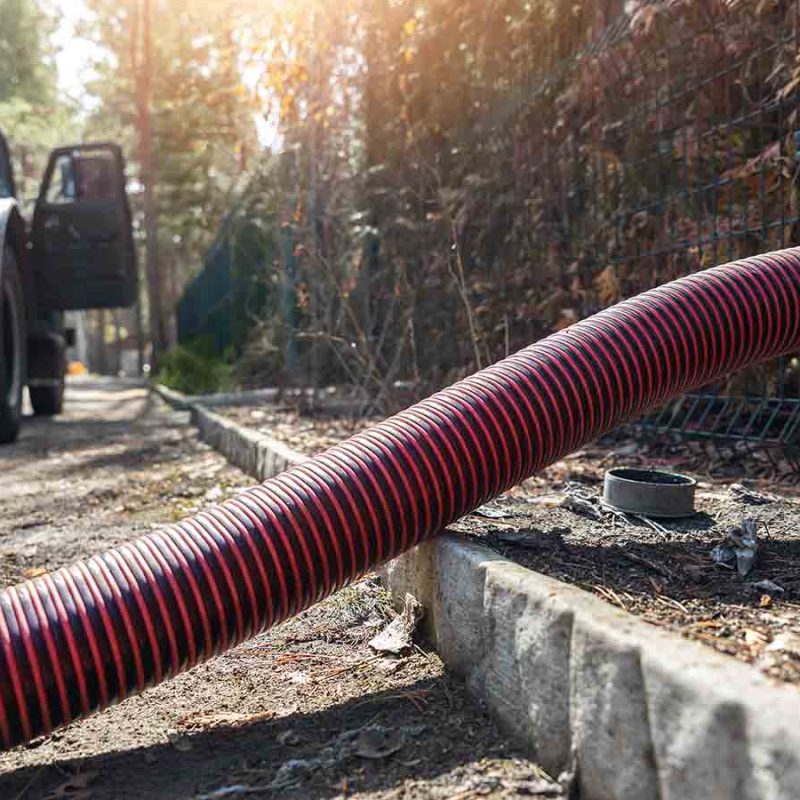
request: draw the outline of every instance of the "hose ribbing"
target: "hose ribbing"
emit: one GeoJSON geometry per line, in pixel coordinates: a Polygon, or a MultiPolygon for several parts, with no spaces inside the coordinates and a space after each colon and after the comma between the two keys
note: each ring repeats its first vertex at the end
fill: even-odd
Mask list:
{"type": "Polygon", "coordinates": [[[633,298],[527,348],[274,478],[212,509],[69,567],[0,592],[0,739],[7,748],[141,690],[209,658],[300,611],[622,421],[749,364],[800,349],[800,248],[742,260],[690,276],[633,298]]]}

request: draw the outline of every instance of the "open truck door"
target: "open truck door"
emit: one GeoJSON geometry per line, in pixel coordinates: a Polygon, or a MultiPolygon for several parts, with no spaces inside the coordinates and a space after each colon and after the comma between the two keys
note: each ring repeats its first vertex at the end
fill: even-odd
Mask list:
{"type": "Polygon", "coordinates": [[[120,148],[114,144],[101,143],[58,148],[51,153],[34,211],[31,236],[38,308],[52,311],[125,307],[135,304],[137,293],[137,279],[130,210],[126,192],[123,157],[120,148]]]}

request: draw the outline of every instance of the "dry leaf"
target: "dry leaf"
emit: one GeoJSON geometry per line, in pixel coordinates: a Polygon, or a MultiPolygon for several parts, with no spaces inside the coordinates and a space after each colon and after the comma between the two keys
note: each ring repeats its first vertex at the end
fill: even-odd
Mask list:
{"type": "Polygon", "coordinates": [[[93,782],[98,776],[98,771],[84,771],[68,777],[66,781],[50,793],[45,796],[43,800],[61,800],[65,799],[74,800],[86,800],[90,795],[89,784],[93,782]]]}
{"type": "Polygon", "coordinates": [[[615,269],[613,265],[609,265],[595,277],[594,283],[598,296],[599,303],[603,306],[608,306],[617,302],[620,298],[620,288],[615,269]]]}
{"type": "Polygon", "coordinates": [[[399,654],[412,646],[414,633],[423,614],[423,607],[412,595],[407,593],[405,597],[403,612],[369,642],[369,647],[378,652],[399,654]]]}
{"type": "Polygon", "coordinates": [[[32,567],[24,570],[23,575],[26,579],[32,579],[38,577],[42,575],[47,574],[48,570],[43,567],[32,567]]]}
{"type": "Polygon", "coordinates": [[[178,724],[181,728],[190,730],[207,729],[223,726],[233,727],[242,724],[256,722],[268,719],[272,716],[269,712],[250,714],[235,712],[226,712],[200,712],[188,715],[178,720],[178,724]]]}

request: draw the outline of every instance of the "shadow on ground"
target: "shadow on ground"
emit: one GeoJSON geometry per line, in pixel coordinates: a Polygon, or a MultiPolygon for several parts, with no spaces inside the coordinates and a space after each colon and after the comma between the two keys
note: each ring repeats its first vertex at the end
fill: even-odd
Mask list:
{"type": "MultiPolygon", "coordinates": [[[[244,785],[263,788],[247,796],[330,798],[357,791],[381,792],[419,781],[442,788],[432,796],[450,797],[464,790],[461,768],[472,764],[470,780],[475,791],[475,763],[488,759],[487,766],[519,755],[483,714],[470,707],[461,682],[447,676],[417,681],[400,690],[378,692],[315,712],[285,716],[236,726],[221,726],[195,733],[189,731],[160,744],[130,750],[110,752],[82,760],[60,760],[46,766],[24,768],[0,778],[0,797],[24,800],[47,797],[72,797],[67,788],[72,781],[77,788],[86,783],[92,798],[189,798],[215,791],[225,785],[244,785]]],[[[536,780],[527,767],[520,779],[536,780]]],[[[496,780],[487,774],[486,789],[491,789],[496,780]]]]}

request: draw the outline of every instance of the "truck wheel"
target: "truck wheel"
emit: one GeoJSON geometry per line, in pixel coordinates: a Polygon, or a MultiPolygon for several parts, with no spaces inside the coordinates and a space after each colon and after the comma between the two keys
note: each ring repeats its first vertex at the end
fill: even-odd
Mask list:
{"type": "Polygon", "coordinates": [[[25,377],[25,326],[23,294],[14,251],[7,244],[3,249],[2,270],[0,277],[0,443],[14,442],[19,429],[22,406],[22,391],[25,377]]]}
{"type": "Polygon", "coordinates": [[[53,416],[61,413],[63,408],[64,384],[63,380],[57,384],[44,386],[29,386],[29,393],[32,407],[35,415],[40,416],[53,416]]]}

